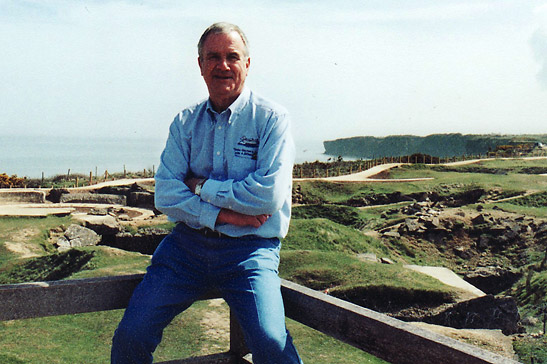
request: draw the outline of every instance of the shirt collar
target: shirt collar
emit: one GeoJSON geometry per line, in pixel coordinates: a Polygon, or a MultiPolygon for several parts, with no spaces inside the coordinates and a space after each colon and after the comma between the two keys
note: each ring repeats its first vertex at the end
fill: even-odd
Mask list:
{"type": "MultiPolygon", "coordinates": [[[[230,117],[235,114],[239,113],[244,107],[247,103],[250,98],[251,93],[249,88],[245,87],[241,93],[238,97],[225,111],[228,110],[230,111],[230,117]]],[[[210,98],[208,98],[206,107],[208,112],[212,115],[214,114],[218,114],[213,108],[210,98]]]]}

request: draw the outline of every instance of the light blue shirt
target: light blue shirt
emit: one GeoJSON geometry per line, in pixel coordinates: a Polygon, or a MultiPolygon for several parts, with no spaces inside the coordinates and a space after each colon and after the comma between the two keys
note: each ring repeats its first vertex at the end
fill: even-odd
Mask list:
{"type": "Polygon", "coordinates": [[[255,235],[267,238],[275,237],[284,238],[288,231],[291,209],[292,173],[295,151],[290,129],[290,119],[287,111],[282,107],[257,95],[246,88],[235,102],[221,114],[216,113],[208,100],[185,109],[176,116],[170,127],[168,138],[155,179],[156,184],[155,197],[156,208],[167,215],[171,221],[182,222],[195,229],[207,227],[233,237],[255,235]],[[267,214],[272,215],[260,228],[240,227],[228,224],[214,225],[221,207],[249,215],[267,214]],[[184,183],[185,177],[207,177],[199,196],[195,195],[184,183]]]}

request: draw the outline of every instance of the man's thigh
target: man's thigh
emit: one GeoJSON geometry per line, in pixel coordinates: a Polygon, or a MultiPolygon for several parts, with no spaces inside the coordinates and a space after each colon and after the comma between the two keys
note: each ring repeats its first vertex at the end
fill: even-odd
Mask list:
{"type": "Polygon", "coordinates": [[[235,272],[226,276],[221,289],[223,296],[234,312],[247,334],[252,336],[285,335],[285,316],[280,287],[280,281],[277,270],[279,258],[279,248],[260,248],[253,252],[239,267],[235,267],[235,272]]]}
{"type": "Polygon", "coordinates": [[[166,325],[179,313],[187,308],[208,289],[204,274],[197,270],[200,264],[190,258],[181,244],[180,240],[185,238],[174,234],[169,234],[158,247],[152,258],[151,264],[148,268],[143,280],[135,290],[125,313],[125,320],[138,321],[145,325],[162,327],[166,325]]]}

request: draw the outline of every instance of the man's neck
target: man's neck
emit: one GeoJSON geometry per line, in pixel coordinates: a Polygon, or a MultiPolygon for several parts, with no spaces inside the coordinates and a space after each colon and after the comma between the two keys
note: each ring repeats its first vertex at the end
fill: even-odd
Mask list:
{"type": "Polygon", "coordinates": [[[215,100],[211,98],[210,99],[211,104],[214,111],[220,114],[221,113],[230,107],[231,104],[236,100],[239,95],[237,97],[233,98],[219,100],[215,100]]]}

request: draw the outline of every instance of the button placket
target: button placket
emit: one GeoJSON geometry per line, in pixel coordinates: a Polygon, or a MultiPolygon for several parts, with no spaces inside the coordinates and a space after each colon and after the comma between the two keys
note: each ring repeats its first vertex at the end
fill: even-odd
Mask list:
{"type": "Polygon", "coordinates": [[[225,137],[225,117],[223,114],[219,115],[217,113],[216,118],[216,122],[214,128],[213,154],[213,169],[214,175],[218,177],[223,176],[224,153],[225,137]]]}

